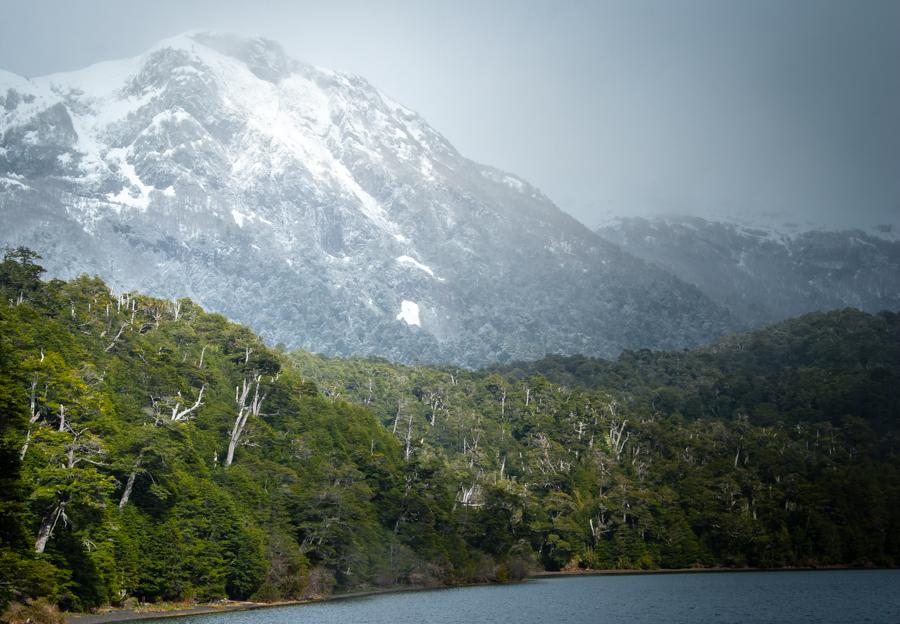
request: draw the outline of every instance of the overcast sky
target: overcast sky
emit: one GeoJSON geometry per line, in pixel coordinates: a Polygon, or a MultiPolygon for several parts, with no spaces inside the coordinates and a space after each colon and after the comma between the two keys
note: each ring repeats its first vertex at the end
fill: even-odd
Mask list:
{"type": "Polygon", "coordinates": [[[321,66],[357,73],[422,115],[469,157],[516,173],[540,187],[563,208],[591,226],[611,216],[665,212],[754,216],[827,224],[860,225],[900,221],[900,1],[769,0],[568,1],[338,2],[111,0],[82,1],[0,0],[0,68],[30,76],[77,68],[102,60],[137,55],[160,39],[191,29],[209,28],[277,39],[292,56],[321,66]]]}

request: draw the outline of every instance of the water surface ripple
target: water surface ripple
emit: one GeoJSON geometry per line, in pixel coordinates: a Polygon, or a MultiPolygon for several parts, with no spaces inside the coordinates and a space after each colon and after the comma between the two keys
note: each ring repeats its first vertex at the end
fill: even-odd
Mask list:
{"type": "Polygon", "coordinates": [[[900,570],[855,570],[851,571],[744,572],[734,573],[590,576],[535,579],[526,583],[386,594],[313,604],[178,618],[178,624],[507,624],[633,624],[776,623],[849,623],[900,624],[900,570]]]}

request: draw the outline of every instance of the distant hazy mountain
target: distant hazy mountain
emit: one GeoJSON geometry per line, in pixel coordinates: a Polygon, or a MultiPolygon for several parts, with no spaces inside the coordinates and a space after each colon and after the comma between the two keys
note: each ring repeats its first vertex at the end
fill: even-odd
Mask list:
{"type": "Polygon", "coordinates": [[[405,361],[447,360],[467,364],[537,357],[549,352],[611,355],[627,347],[682,348],[718,336],[735,325],[729,314],[694,287],[622,251],[559,210],[550,200],[519,177],[467,160],[422,118],[355,76],[336,73],[291,60],[271,41],[197,32],[165,41],[135,59],[102,63],[79,71],[31,79],[0,72],[0,214],[3,220],[2,242],[36,247],[53,275],[97,273],[119,289],[139,289],[163,296],[188,296],[256,329],[270,341],[332,354],[375,354],[405,361]]]}
{"type": "Polygon", "coordinates": [[[744,226],[740,224],[689,217],[621,218],[599,228],[598,233],[627,252],[665,269],[685,281],[694,285],[745,323],[756,326],[812,311],[851,307],[871,312],[900,309],[900,242],[892,238],[894,234],[887,226],[870,234],[859,230],[836,231],[744,226]]]}

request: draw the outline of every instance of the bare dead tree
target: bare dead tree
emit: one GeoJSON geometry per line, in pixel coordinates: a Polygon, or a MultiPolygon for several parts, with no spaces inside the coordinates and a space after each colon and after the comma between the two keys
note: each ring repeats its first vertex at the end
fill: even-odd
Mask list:
{"type": "Polygon", "coordinates": [[[35,552],[39,554],[43,553],[49,540],[53,533],[60,518],[67,524],[68,518],[65,513],[67,501],[63,500],[59,500],[45,516],[41,524],[35,544],[35,552]]]}
{"type": "Polygon", "coordinates": [[[130,472],[122,495],[119,502],[118,508],[121,510],[126,506],[130,498],[138,472],[141,470],[141,465],[143,458],[144,451],[142,448],[130,472]]]}
{"type": "Polygon", "coordinates": [[[594,518],[589,518],[589,525],[593,539],[596,541],[602,540],[603,535],[611,530],[609,519],[607,516],[607,510],[606,506],[601,504],[599,507],[595,523],[594,518]]]}
{"type": "Polygon", "coordinates": [[[255,387],[252,379],[244,379],[241,387],[235,387],[235,400],[238,408],[233,429],[230,438],[226,458],[224,463],[226,467],[232,464],[235,450],[240,441],[250,415],[258,418],[265,395],[260,395],[260,389],[261,375],[257,375],[255,382],[255,387]],[[254,389],[253,396],[248,404],[249,393],[252,386],[254,389]]]}
{"type": "MultiPolygon", "coordinates": [[[[574,426],[575,432],[577,433],[579,442],[581,440],[586,430],[586,423],[580,419],[574,426]]],[[[570,412],[570,418],[576,415],[570,412]]]]}
{"type": "Polygon", "coordinates": [[[475,506],[474,497],[477,488],[477,484],[473,482],[469,487],[462,486],[457,496],[457,500],[464,506],[475,506]]]}
{"type": "MultiPolygon", "coordinates": [[[[64,465],[66,469],[73,470],[80,462],[85,462],[100,466],[106,465],[94,457],[100,458],[104,452],[97,441],[90,439],[84,439],[88,429],[75,430],[66,424],[66,430],[72,434],[73,438],[71,442],[66,445],[66,461],[64,465]]],[[[68,523],[68,518],[65,512],[68,501],[65,496],[58,492],[54,502],[42,520],[35,544],[35,552],[39,554],[44,552],[47,543],[52,536],[59,520],[68,523]]]]}
{"type": "Polygon", "coordinates": [[[174,423],[187,421],[195,415],[196,410],[204,404],[202,400],[206,385],[202,385],[197,397],[193,405],[182,408],[182,397],[180,391],[174,397],[170,396],[156,397],[150,394],[151,406],[155,425],[170,425],[174,423]]]}
{"type": "Polygon", "coordinates": [[[323,385],[322,392],[326,397],[330,398],[333,404],[341,395],[341,393],[337,384],[330,387],[323,385]]]}
{"type": "Polygon", "coordinates": [[[646,448],[639,444],[631,446],[631,464],[639,481],[643,482],[648,473],[651,460],[650,456],[646,452],[646,448]]]}
{"type": "Polygon", "coordinates": [[[412,451],[411,443],[412,423],[412,410],[409,410],[408,415],[408,424],[405,442],[405,450],[404,459],[407,463],[411,457],[412,451]]]}
{"type": "Polygon", "coordinates": [[[132,321],[130,320],[122,323],[121,327],[119,328],[118,332],[109,345],[105,348],[105,352],[109,352],[115,346],[125,330],[127,328],[131,325],[132,321]]]}
{"type": "Polygon", "coordinates": [[[431,410],[430,426],[434,427],[436,423],[436,415],[439,410],[444,408],[443,393],[439,390],[433,390],[429,392],[428,399],[428,404],[431,410]]]}
{"type": "MultiPolygon", "coordinates": [[[[154,321],[154,324],[157,329],[159,328],[159,324],[163,317],[163,310],[159,307],[154,307],[152,310],[151,315],[154,321]]],[[[143,333],[143,331],[140,332],[143,333]]]]}
{"type": "Polygon", "coordinates": [[[396,435],[397,426],[401,415],[402,409],[403,404],[402,399],[398,400],[398,405],[392,429],[392,435],[396,435]]]}
{"type": "MultiPolygon", "coordinates": [[[[28,428],[26,432],[26,438],[20,453],[20,460],[24,460],[30,444],[32,428],[40,416],[40,413],[37,404],[37,389],[38,381],[36,376],[32,381],[29,400],[29,411],[30,415],[28,428]]],[[[43,362],[43,351],[41,351],[41,357],[43,362]]]]}
{"type": "Polygon", "coordinates": [[[181,405],[179,401],[175,405],[172,409],[171,416],[171,422],[179,422],[189,419],[196,410],[203,405],[202,400],[203,394],[205,389],[205,385],[203,385],[200,390],[197,398],[195,402],[190,408],[180,409],[181,405]]]}
{"type": "Polygon", "coordinates": [[[63,432],[66,428],[66,410],[65,405],[61,404],[59,406],[59,420],[58,431],[63,432]]]}
{"type": "Polygon", "coordinates": [[[620,421],[613,420],[610,424],[609,430],[606,437],[608,445],[614,456],[616,461],[618,462],[630,437],[630,432],[626,432],[625,428],[627,424],[627,420],[620,421]]]}

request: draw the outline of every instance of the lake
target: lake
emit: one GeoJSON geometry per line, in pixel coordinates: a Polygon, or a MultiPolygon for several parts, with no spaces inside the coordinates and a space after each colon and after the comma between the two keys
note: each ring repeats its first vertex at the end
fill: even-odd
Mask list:
{"type": "Polygon", "coordinates": [[[683,623],[698,624],[715,622],[766,623],[900,623],[900,570],[855,570],[839,571],[742,572],[561,577],[535,579],[525,583],[384,594],[320,603],[240,612],[200,615],[152,622],[211,624],[426,624],[524,624],[683,623]]]}

